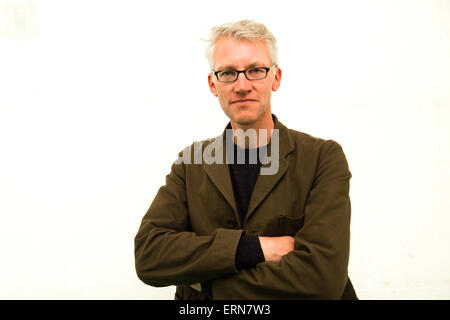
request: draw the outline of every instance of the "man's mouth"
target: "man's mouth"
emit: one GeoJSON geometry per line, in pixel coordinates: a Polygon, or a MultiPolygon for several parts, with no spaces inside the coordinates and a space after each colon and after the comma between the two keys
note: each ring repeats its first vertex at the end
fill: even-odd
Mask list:
{"type": "Polygon", "coordinates": [[[238,99],[240,100],[236,100],[232,101],[232,104],[243,103],[254,102],[257,100],[251,99],[238,99]]]}

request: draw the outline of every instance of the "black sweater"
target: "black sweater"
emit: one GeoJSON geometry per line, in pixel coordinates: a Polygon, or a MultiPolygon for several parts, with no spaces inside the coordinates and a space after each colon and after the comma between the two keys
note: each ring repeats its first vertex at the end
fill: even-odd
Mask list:
{"type": "MultiPolygon", "coordinates": [[[[242,226],[247,212],[251,196],[259,174],[261,165],[259,157],[259,149],[242,149],[234,144],[234,159],[229,166],[232,185],[237,208],[242,226]],[[239,159],[245,163],[240,164],[237,160],[240,151],[243,156],[245,153],[245,159],[239,159]],[[249,159],[251,155],[253,159],[249,159]]],[[[258,236],[254,235],[246,235],[244,232],[238,244],[235,260],[236,268],[239,270],[256,266],[256,264],[265,260],[259,241],[258,236]]]]}

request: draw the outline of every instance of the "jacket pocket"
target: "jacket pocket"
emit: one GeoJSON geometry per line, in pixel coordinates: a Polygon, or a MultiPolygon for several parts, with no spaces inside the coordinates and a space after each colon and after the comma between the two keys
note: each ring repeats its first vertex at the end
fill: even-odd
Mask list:
{"type": "Polygon", "coordinates": [[[304,216],[300,217],[294,217],[282,215],[277,218],[279,219],[278,220],[279,228],[281,235],[294,237],[299,230],[303,227],[304,223],[304,216]]]}

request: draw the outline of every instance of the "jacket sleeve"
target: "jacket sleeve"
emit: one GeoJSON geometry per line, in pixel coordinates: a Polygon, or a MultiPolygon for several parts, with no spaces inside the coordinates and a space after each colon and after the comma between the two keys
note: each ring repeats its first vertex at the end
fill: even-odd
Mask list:
{"type": "Polygon", "coordinates": [[[238,274],[228,275],[212,282],[213,299],[340,299],[348,279],[347,269],[349,256],[350,228],[350,214],[349,183],[351,176],[346,159],[341,147],[335,141],[327,140],[320,149],[316,167],[315,178],[308,197],[305,203],[305,225],[295,234],[294,249],[286,255],[278,262],[267,262],[259,263],[255,268],[240,270],[238,274]]]}
{"type": "Polygon", "coordinates": [[[156,196],[142,220],[141,225],[135,237],[135,264],[137,275],[144,283],[154,286],[162,286],[184,284],[188,285],[224,276],[224,275],[237,272],[235,265],[235,254],[243,230],[217,229],[211,236],[200,236],[191,231],[189,216],[187,205],[185,183],[185,164],[174,163],[170,173],[166,178],[166,184],[159,189],[156,196]]]}

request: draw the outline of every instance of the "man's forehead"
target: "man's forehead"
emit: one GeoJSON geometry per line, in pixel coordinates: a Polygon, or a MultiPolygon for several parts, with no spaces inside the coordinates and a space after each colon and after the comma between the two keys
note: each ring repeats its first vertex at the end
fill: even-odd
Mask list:
{"type": "Polygon", "coordinates": [[[230,63],[226,64],[217,64],[216,67],[218,70],[233,69],[238,69],[242,68],[245,69],[253,67],[265,67],[268,63],[264,61],[260,60],[255,60],[255,61],[244,64],[246,65],[230,63]]]}
{"type": "Polygon", "coordinates": [[[256,39],[252,40],[246,39],[236,39],[228,37],[222,37],[217,40],[215,44],[214,57],[216,70],[229,68],[238,69],[246,68],[254,66],[268,66],[270,63],[270,56],[267,44],[264,39],[256,39]]]}

